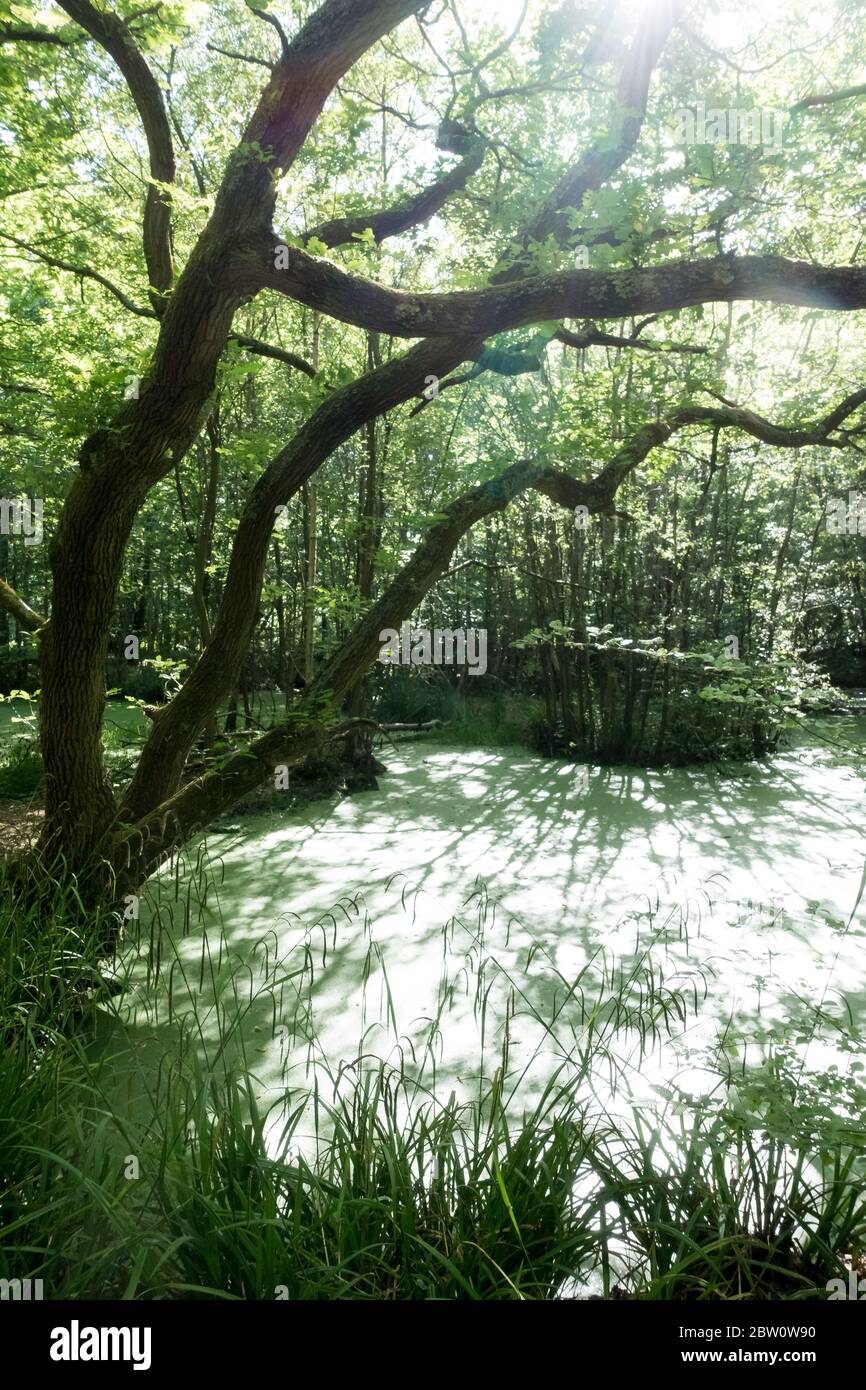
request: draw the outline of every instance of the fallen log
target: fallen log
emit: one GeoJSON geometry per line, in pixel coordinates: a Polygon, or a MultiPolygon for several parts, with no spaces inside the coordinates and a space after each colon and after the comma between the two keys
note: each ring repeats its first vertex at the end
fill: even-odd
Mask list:
{"type": "Polygon", "coordinates": [[[447,722],[440,719],[432,719],[425,722],[408,722],[386,723],[378,725],[378,730],[382,732],[415,731],[424,731],[439,727],[445,727],[447,722]]]}

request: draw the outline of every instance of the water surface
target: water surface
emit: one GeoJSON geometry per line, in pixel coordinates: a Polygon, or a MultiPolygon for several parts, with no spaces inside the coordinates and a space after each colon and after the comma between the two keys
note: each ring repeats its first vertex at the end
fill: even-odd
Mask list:
{"type": "MultiPolygon", "coordinates": [[[[467,751],[416,741],[384,753],[389,768],[377,791],[246,817],[206,840],[218,881],[202,914],[189,904],[191,873],[163,876],[158,917],[143,903],[136,987],[127,1000],[136,1056],[195,1010],[197,1041],[211,1059],[231,1057],[252,1072],[258,1092],[269,1101],[309,1078],[313,1063],[334,1071],[360,1049],[409,1067],[428,1043],[438,1087],[472,1090],[482,1065],[490,1071],[507,1043],[509,1067],[517,1071],[533,1057],[533,1073],[542,1078],[580,1043],[590,981],[602,992],[653,987],[686,1000],[684,1017],[649,1040],[625,1029],[616,1046],[638,1094],[666,1079],[695,1092],[708,1082],[707,1058],[721,1049],[734,1067],[758,1061],[770,1048],[787,1047],[810,1069],[851,1068],[851,1039],[866,1019],[864,780],[861,759],[807,738],[771,760],[744,765],[657,770],[587,767],[517,751],[467,751]],[[154,979],[152,949],[161,925],[160,975],[154,979]],[[225,1046],[228,1019],[236,1029],[225,1046]]],[[[832,737],[866,739],[866,720],[834,721],[832,737]]]]}

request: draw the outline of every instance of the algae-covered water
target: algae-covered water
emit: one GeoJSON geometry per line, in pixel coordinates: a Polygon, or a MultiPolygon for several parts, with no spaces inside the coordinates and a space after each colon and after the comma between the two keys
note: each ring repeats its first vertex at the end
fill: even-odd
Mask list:
{"type": "MultiPolygon", "coordinates": [[[[505,1057],[509,1070],[542,1078],[580,1048],[598,1000],[620,998],[612,1045],[636,1095],[666,1082],[695,1093],[717,1076],[720,1056],[735,1070],[782,1049],[802,1067],[858,1080],[857,1037],[866,1018],[865,777],[861,757],[807,736],[772,760],[735,766],[651,770],[587,767],[513,751],[466,751],[416,741],[384,753],[389,769],[377,791],[315,803],[299,810],[244,816],[201,846],[198,862],[165,871],[153,901],[142,902],[139,940],[127,949],[134,983],[121,1003],[128,1024],[119,1059],[161,1054],[181,1033],[209,1062],[241,1066],[268,1103],[362,1053],[421,1071],[436,1089],[467,1091],[505,1057]],[[656,1023],[631,1026],[627,1005],[656,1023]]],[[[866,740],[866,719],[833,722],[831,738],[856,743],[866,740]]]]}

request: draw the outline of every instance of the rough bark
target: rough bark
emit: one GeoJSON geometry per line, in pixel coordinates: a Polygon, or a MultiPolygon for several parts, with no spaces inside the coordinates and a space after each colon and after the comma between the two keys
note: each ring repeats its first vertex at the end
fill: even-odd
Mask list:
{"type": "MultiPolygon", "coordinates": [[[[326,0],[288,46],[273,71],[242,140],[228,163],[211,217],[162,313],[158,343],[137,400],[124,403],[110,425],[84,442],[79,471],[66,500],[51,551],[54,602],[43,640],[41,730],[47,794],[42,847],[72,859],[96,845],[115,817],[115,806],[103,763],[100,730],[104,693],[104,665],[125,545],[135,516],[149,491],[188,449],[214,386],[216,368],[244,293],[231,273],[240,237],[271,227],[276,177],[290,166],[333,87],[357,58],[400,20],[424,6],[413,0],[326,0]]],[[[145,67],[124,25],[122,35],[113,28],[111,18],[84,0],[71,0],[66,8],[110,52],[126,76],[151,141],[162,134],[145,67]]],[[[147,255],[155,255],[154,229],[164,215],[152,204],[146,239],[147,255]]],[[[168,265],[161,253],[162,282],[168,265]]]]}
{"type": "Polygon", "coordinates": [[[109,53],[124,77],[141,119],[147,141],[151,182],[148,187],[143,222],[143,243],[153,306],[156,313],[161,313],[165,294],[171,287],[174,275],[171,224],[171,196],[166,186],[174,183],[176,168],[171,130],[159,85],[131,36],[127,24],[117,16],[99,9],[88,0],[59,0],[61,7],[109,53]]]}
{"type": "Polygon", "coordinates": [[[464,339],[457,343],[426,342],[336,391],[316,412],[260,476],[250,494],[235,535],[222,600],[214,625],[211,640],[177,695],[157,715],[123,805],[123,820],[138,819],[172,794],[177,787],[188,752],[207,718],[236,686],[256,620],[268,547],[278,507],[289,502],[327,457],[367,421],[422,392],[428,374],[443,375],[481,348],[478,339],[464,339]]]}
{"type": "Polygon", "coordinates": [[[276,268],[278,242],[270,233],[250,244],[231,267],[231,281],[241,293],[251,295],[267,287],[351,325],[400,337],[494,334],[539,322],[565,318],[612,319],[667,312],[706,303],[754,300],[839,311],[866,309],[866,266],[821,266],[777,256],[721,256],[694,261],[674,260],[649,268],[614,271],[573,270],[535,276],[481,290],[440,293],[417,293],[397,290],[346,272],[334,263],[296,248],[287,247],[286,268],[276,268]]]}

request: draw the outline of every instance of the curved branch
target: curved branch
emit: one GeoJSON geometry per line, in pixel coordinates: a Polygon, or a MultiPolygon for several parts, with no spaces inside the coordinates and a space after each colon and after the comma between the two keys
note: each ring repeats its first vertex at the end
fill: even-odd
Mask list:
{"type": "MultiPolygon", "coordinates": [[[[430,406],[446,390],[469,383],[488,371],[504,376],[514,376],[539,371],[541,366],[541,353],[531,351],[500,351],[485,348],[471,369],[440,382],[435,396],[423,398],[412,410],[411,417],[417,416],[430,406]]],[[[594,346],[603,346],[621,349],[636,349],[658,353],[705,355],[710,351],[706,346],[646,341],[639,337],[640,327],[629,337],[610,334],[594,329],[587,329],[578,334],[563,328],[553,335],[553,340],[579,350],[594,346]]]]}
{"type": "Polygon", "coordinates": [[[256,65],[263,67],[269,72],[273,72],[273,64],[265,59],[235,51],[225,49],[215,44],[207,43],[206,47],[208,51],[213,52],[234,60],[243,61],[249,64],[256,65]]]}
{"type": "MultiPolygon", "coordinates": [[[[814,425],[801,428],[778,426],[740,406],[684,409],[635,433],[594,479],[582,481],[540,462],[526,461],[514,465],[496,478],[470,490],[441,510],[443,518],[435,523],[407,565],[354,629],[309,690],[310,699],[321,698],[327,691],[336,708],[378,652],[380,631],[397,626],[410,616],[433,583],[446,572],[459,540],[480,518],[502,509],[520,493],[532,487],[566,509],[584,505],[590,513],[611,513],[617,489],[654,448],[666,441],[676,431],[697,423],[742,429],[754,437],[780,447],[800,448],[806,445],[828,445],[832,431],[866,401],[866,388],[851,394],[814,425]]],[[[845,447],[844,439],[835,446],[845,447]]]]}
{"type": "Polygon", "coordinates": [[[456,191],[461,191],[483,163],[486,146],[480,141],[458,164],[439,179],[400,203],[386,209],[333,219],[303,234],[306,243],[314,238],[330,249],[349,242],[370,228],[377,244],[383,241],[429,221],[456,191]]]}
{"type": "Polygon", "coordinates": [[[546,320],[569,318],[603,319],[664,312],[710,302],[757,300],[833,310],[852,310],[866,307],[866,266],[820,266],[776,256],[723,256],[696,261],[676,260],[649,268],[608,272],[577,270],[524,278],[482,290],[445,293],[416,293],[396,290],[348,273],[329,261],[267,238],[236,260],[230,274],[239,293],[247,296],[268,287],[346,323],[402,337],[492,334],[546,320]]]}
{"type": "MultiPolygon", "coordinates": [[[[289,169],[336,83],[368,49],[404,19],[424,8],[430,0],[324,0],[289,43],[280,29],[283,52],[263,90],[256,109],[230,161],[215,204],[214,223],[223,231],[260,227],[271,222],[276,196],[276,179],[289,169]]],[[[279,28],[272,15],[258,10],[259,16],[279,28]]]]}
{"type": "MultiPolygon", "coordinates": [[[[136,834],[143,834],[158,859],[177,841],[200,829],[244,794],[263,784],[278,762],[290,762],[306,755],[316,740],[328,737],[327,725],[379,652],[382,630],[396,628],[409,617],[432,586],[447,573],[459,541],[478,520],[503,509],[526,489],[535,489],[566,509],[586,506],[590,513],[613,514],[615,494],[627,476],[656,448],[678,430],[697,424],[738,428],[775,446],[797,448],[812,444],[844,446],[846,441],[831,441],[832,432],[866,401],[866,389],[854,392],[813,425],[800,428],[775,425],[741,406],[690,407],[644,427],[628,440],[594,479],[580,480],[539,460],[518,461],[498,476],[468,490],[439,510],[438,517],[410,560],[360,620],[285,721],[231,757],[220,768],[191,783],[141,819],[136,834]]],[[[272,520],[268,515],[272,491],[255,524],[261,537],[270,535],[272,520]]],[[[153,739],[171,706],[157,716],[153,739]]],[[[122,814],[127,817],[134,804],[128,803],[122,814]]]]}
{"type": "MultiPolygon", "coordinates": [[[[104,276],[89,267],[72,263],[51,255],[6,233],[0,233],[1,238],[34,255],[48,265],[98,283],[111,293],[128,311],[137,316],[154,319],[158,318],[155,310],[136,305],[125,293],[104,276]]],[[[299,355],[248,336],[232,333],[229,338],[248,351],[281,362],[312,377],[316,375],[315,368],[305,359],[299,355]]],[[[0,389],[40,394],[37,388],[20,385],[0,383],[0,389]]]]}
{"type": "MultiPolygon", "coordinates": [[[[134,304],[123,291],[104,276],[89,267],[65,261],[6,233],[0,233],[0,239],[4,239],[35,256],[48,265],[93,281],[104,287],[130,312],[136,316],[157,319],[156,311],[134,304]]],[[[315,368],[305,359],[299,355],[248,336],[232,333],[229,338],[248,351],[283,363],[313,378],[316,374],[315,368]]],[[[0,389],[39,394],[37,388],[0,383],[0,389]]]]}
{"type": "Polygon", "coordinates": [[[136,316],[155,319],[157,315],[156,311],[137,305],[118,287],[106,277],[89,267],[76,264],[52,255],[33,245],[4,232],[0,234],[0,239],[7,241],[28,252],[50,266],[98,283],[117,299],[128,311],[136,316]]]}
{"type": "Polygon", "coordinates": [[[497,375],[510,377],[539,371],[541,367],[542,350],[508,351],[485,347],[470,370],[451,376],[438,383],[436,393],[432,395],[423,394],[421,399],[410,412],[410,417],[414,418],[430,406],[446,390],[467,384],[489,371],[497,375]]]}
{"type": "Polygon", "coordinates": [[[279,361],[293,368],[302,372],[311,378],[315,378],[317,374],[315,367],[309,362],[299,355],[248,336],[232,333],[229,340],[235,342],[246,350],[255,354],[279,361]]]}
{"type": "Polygon", "coordinates": [[[594,329],[587,329],[579,333],[562,328],[554,335],[554,339],[574,349],[582,350],[592,346],[603,346],[621,349],[633,349],[660,353],[705,355],[710,351],[707,346],[673,343],[662,343],[640,339],[637,331],[629,337],[610,334],[594,329]]]}
{"type": "Polygon", "coordinates": [[[12,42],[27,42],[66,47],[71,47],[76,40],[69,37],[62,36],[50,30],[44,30],[33,27],[16,26],[4,21],[0,26],[0,44],[12,42]]]}
{"type": "Polygon", "coordinates": [[[98,9],[90,0],[57,0],[62,7],[112,58],[123,76],[140,116],[147,141],[151,182],[148,188],[144,211],[143,242],[153,306],[157,314],[161,314],[165,295],[173,284],[173,262],[171,220],[171,195],[165,186],[174,184],[176,169],[171,130],[161,90],[151,70],[132,38],[127,24],[117,16],[98,9]]]}
{"type": "MultiPolygon", "coordinates": [[[[635,35],[617,84],[609,130],[602,139],[597,140],[561,178],[526,227],[521,240],[524,248],[531,242],[542,242],[552,235],[559,244],[567,244],[571,234],[570,211],[580,208],[587,193],[601,188],[622,165],[635,147],[644,122],[651,78],[667,38],[679,14],[683,0],[665,0],[663,5],[647,6],[644,17],[635,35]]],[[[510,280],[526,271],[525,257],[518,256],[517,260],[502,267],[491,278],[492,283],[510,280]]]]}
{"type": "Polygon", "coordinates": [[[623,444],[598,476],[597,483],[612,496],[624,480],[653,449],[665,443],[673,433],[690,426],[702,424],[718,428],[736,428],[763,442],[777,447],[798,448],[812,446],[846,448],[849,442],[846,437],[834,439],[833,435],[843,422],[866,402],[866,387],[850,394],[831,411],[811,425],[799,427],[776,425],[746,408],[730,403],[712,407],[692,406],[685,407],[662,419],[648,423],[623,444]]]}
{"type": "Polygon", "coordinates": [[[289,39],[278,18],[269,12],[262,8],[250,6],[252,13],[262,20],[271,25],[277,32],[280,40],[283,60],[289,56],[291,47],[289,39]]]}
{"type": "Polygon", "coordinates": [[[179,780],[188,753],[201,727],[235,687],[257,618],[268,547],[278,513],[333,451],[368,421],[420,393],[430,375],[443,375],[482,347],[478,340],[442,343],[431,339],[332,393],[259,477],[248,499],[235,534],[229,566],[211,638],[180,691],[158,713],[124,801],[124,819],[138,819],[171,794],[179,780]]]}
{"type": "Polygon", "coordinates": [[[789,108],[792,114],[811,108],[823,105],[832,104],[849,99],[866,95],[866,83],[827,93],[808,95],[789,108]]]}

